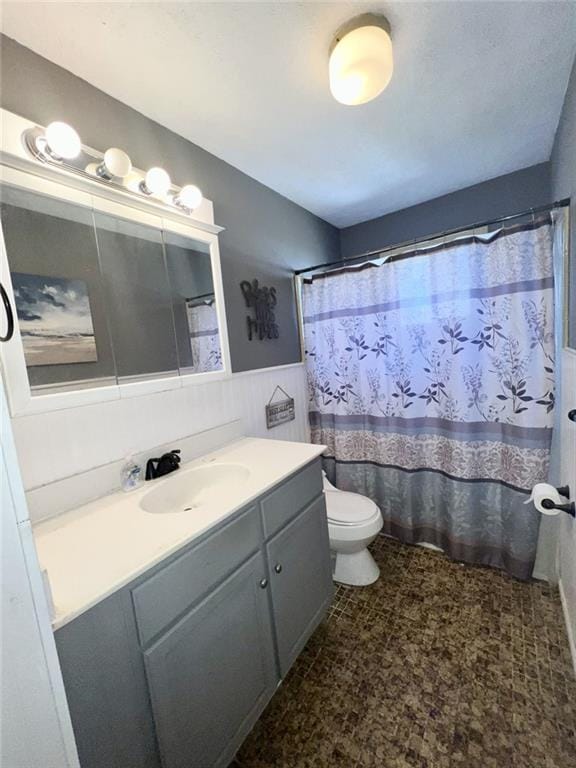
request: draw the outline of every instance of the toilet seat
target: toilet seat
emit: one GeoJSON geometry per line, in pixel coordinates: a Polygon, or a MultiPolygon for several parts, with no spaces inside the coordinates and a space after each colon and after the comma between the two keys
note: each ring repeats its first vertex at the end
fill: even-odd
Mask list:
{"type": "Polygon", "coordinates": [[[380,517],[380,512],[376,504],[366,497],[360,494],[336,490],[326,490],[325,494],[328,522],[337,526],[355,526],[373,521],[380,517]]]}

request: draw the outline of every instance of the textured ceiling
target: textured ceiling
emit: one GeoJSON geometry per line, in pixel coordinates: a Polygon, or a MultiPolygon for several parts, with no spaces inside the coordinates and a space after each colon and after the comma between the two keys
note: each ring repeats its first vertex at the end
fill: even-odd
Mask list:
{"type": "Polygon", "coordinates": [[[576,2],[456,2],[390,2],[380,5],[344,2],[128,3],[2,3],[4,33],[194,142],[334,224],[344,227],[548,159],[576,46],[576,2]],[[327,54],[333,31],[348,18],[367,10],[385,12],[391,22],[396,67],[390,87],[376,100],[360,107],[344,107],[330,97],[327,79],[327,54]]]}

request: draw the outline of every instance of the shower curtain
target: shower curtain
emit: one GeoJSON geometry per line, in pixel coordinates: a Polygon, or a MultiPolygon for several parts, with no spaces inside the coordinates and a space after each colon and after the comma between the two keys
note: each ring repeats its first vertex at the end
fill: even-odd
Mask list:
{"type": "Polygon", "coordinates": [[[532,576],[540,519],[532,504],[524,504],[534,483],[547,480],[554,409],[554,327],[552,225],[550,217],[529,224],[484,235],[473,235],[414,254],[404,260],[346,268],[305,279],[301,291],[310,405],[310,423],[313,442],[327,445],[324,463],[329,478],[340,488],[366,494],[380,506],[384,520],[384,532],[408,543],[430,542],[457,560],[498,567],[523,580],[532,576]]]}

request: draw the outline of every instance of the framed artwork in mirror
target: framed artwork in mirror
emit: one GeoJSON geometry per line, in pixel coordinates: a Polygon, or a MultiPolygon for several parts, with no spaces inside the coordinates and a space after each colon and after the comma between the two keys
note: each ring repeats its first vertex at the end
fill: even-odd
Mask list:
{"type": "Polygon", "coordinates": [[[27,367],[95,362],[98,358],[87,284],[82,280],[75,280],[62,277],[51,277],[13,272],[12,281],[17,314],[27,367]]]}

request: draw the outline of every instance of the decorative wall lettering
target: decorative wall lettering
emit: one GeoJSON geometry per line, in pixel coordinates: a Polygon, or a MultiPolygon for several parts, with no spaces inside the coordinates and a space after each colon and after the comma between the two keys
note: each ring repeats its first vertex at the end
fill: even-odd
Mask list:
{"type": "Polygon", "coordinates": [[[247,316],[247,327],[249,340],[257,339],[275,339],[279,337],[279,331],[273,310],[277,303],[276,288],[272,287],[259,286],[259,281],[255,278],[252,282],[245,280],[239,283],[247,306],[254,311],[254,317],[247,316]]]}

